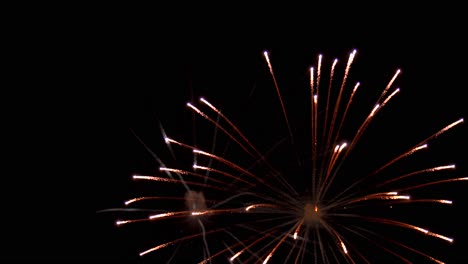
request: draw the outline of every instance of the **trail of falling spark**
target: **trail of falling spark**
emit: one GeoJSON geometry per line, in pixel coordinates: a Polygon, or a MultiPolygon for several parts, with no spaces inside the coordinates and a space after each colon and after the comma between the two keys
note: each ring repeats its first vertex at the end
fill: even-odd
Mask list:
{"type": "MultiPolygon", "coordinates": [[[[287,126],[291,143],[294,148],[296,147],[295,145],[293,136],[291,128],[284,104],[278,85],[276,79],[267,51],[264,51],[264,56],[266,61],[275,86],[276,90],[281,106],[283,113],[287,126]]],[[[295,148],[295,153],[299,166],[302,164],[298,156],[297,150],[295,148]]]]}

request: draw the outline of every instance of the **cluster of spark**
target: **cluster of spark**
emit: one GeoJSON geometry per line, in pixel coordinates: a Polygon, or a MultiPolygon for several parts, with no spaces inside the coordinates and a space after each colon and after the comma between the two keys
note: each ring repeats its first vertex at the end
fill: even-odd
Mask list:
{"type": "MultiPolygon", "coordinates": [[[[452,204],[451,200],[437,199],[412,199],[406,191],[436,184],[466,180],[468,177],[445,179],[413,185],[395,190],[361,195],[356,197],[346,191],[368,178],[373,176],[400,160],[428,147],[428,142],[457,125],[463,123],[463,118],[451,123],[386,163],[370,174],[356,182],[342,193],[326,203],[322,203],[325,195],[336,177],[341,164],[355,146],[374,117],[401,90],[397,88],[388,93],[401,70],[397,70],[364,120],[351,140],[347,142],[339,142],[341,129],[356,92],[360,86],[359,82],[355,84],[344,109],[339,115],[350,69],[357,51],[353,50],[348,59],[337,97],[332,108],[330,95],[337,59],[333,63],[330,70],[328,91],[324,102],[320,101],[320,83],[322,71],[322,54],[318,58],[318,68],[310,67],[311,138],[312,188],[312,197],[301,208],[284,208],[293,204],[303,204],[296,196],[297,192],[280,176],[277,181],[283,185],[277,186],[232,161],[210,152],[168,137],[164,134],[164,140],[168,146],[174,145],[190,151],[196,156],[203,156],[227,167],[230,171],[194,163],[191,171],[161,165],[160,171],[169,177],[141,175],[134,175],[133,179],[185,185],[188,191],[190,186],[197,186],[209,189],[216,189],[234,195],[222,203],[228,204],[230,200],[243,195],[248,192],[254,193],[255,187],[260,184],[272,193],[266,194],[255,194],[259,197],[266,197],[264,202],[249,204],[245,206],[229,208],[207,208],[203,198],[194,194],[190,199],[199,200],[197,206],[188,210],[152,214],[145,218],[129,220],[120,220],[115,223],[119,226],[132,223],[195,216],[234,214],[246,214],[254,212],[269,212],[279,209],[296,217],[288,231],[275,238],[276,242],[263,257],[263,264],[267,263],[274,257],[277,250],[289,239],[297,240],[300,236],[304,242],[310,227],[320,225],[332,238],[347,261],[354,263],[356,258],[367,259],[357,251],[355,256],[351,256],[345,239],[323,218],[331,208],[344,208],[374,200],[401,203],[415,203],[420,202],[429,203],[452,204]],[[318,116],[319,103],[323,103],[326,110],[324,119],[320,122],[318,116]],[[324,149],[328,156],[319,159],[317,153],[324,149]],[[211,177],[206,181],[207,173],[216,174],[219,178],[211,177]],[[288,201],[283,203],[274,203],[279,200],[288,201]],[[232,181],[237,182],[236,186],[231,185],[232,181]],[[204,179],[201,183],[195,179],[204,179]]],[[[254,146],[235,124],[218,109],[204,98],[200,98],[199,102],[219,118],[216,120],[192,103],[187,103],[187,107],[227,136],[249,156],[258,162],[272,169],[265,156],[254,146]],[[221,125],[220,119],[228,125],[221,125]]],[[[255,241],[241,241],[206,257],[200,263],[206,263],[223,254],[231,252],[230,262],[234,261],[255,245],[273,236],[273,230],[264,230],[255,241]]],[[[452,243],[453,239],[418,226],[389,219],[348,214],[330,213],[327,217],[357,217],[363,220],[413,230],[452,243]]],[[[274,84],[287,127],[291,144],[295,145],[287,113],[268,53],[264,52],[264,56],[274,84]]],[[[223,227],[192,235],[185,236],[153,247],[140,253],[142,255],[163,249],[181,242],[223,231],[223,227]]],[[[455,169],[455,165],[449,164],[415,171],[381,182],[379,187],[420,174],[455,169]]],[[[173,197],[134,197],[124,203],[127,207],[146,200],[165,199],[178,199],[173,197]]],[[[437,263],[443,262],[418,250],[402,245],[403,247],[415,252],[437,263]]],[[[296,263],[300,260],[299,255],[305,251],[303,242],[298,248],[296,263]]],[[[401,256],[402,261],[407,260],[401,256]]],[[[323,255],[324,249],[320,248],[323,255]]]]}

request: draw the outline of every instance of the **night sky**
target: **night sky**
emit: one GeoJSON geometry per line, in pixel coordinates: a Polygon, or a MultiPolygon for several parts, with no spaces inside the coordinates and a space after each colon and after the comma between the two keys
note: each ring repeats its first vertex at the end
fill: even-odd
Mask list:
{"type": "MultiPolygon", "coordinates": [[[[467,43],[465,39],[466,19],[453,13],[445,18],[428,13],[416,16],[396,12],[385,16],[367,15],[345,18],[314,17],[313,13],[296,15],[264,14],[195,16],[178,13],[163,20],[160,15],[120,7],[96,11],[65,12],[23,21],[13,40],[17,57],[11,65],[15,79],[11,93],[5,97],[8,129],[5,139],[8,152],[4,189],[5,214],[3,227],[7,246],[1,249],[0,259],[24,261],[53,260],[74,260],[90,262],[144,261],[137,256],[140,251],[154,245],[152,234],[169,230],[147,225],[123,230],[114,226],[118,213],[95,213],[103,209],[119,207],[129,198],[175,186],[131,181],[132,174],[157,172],[159,166],[135,135],[142,139],[149,148],[162,158],[170,159],[159,128],[159,121],[170,136],[190,142],[195,138],[203,145],[203,130],[193,134],[193,127],[203,127],[200,117],[194,122],[186,104],[204,96],[235,121],[260,149],[266,152],[270,146],[288,134],[273,83],[262,53],[268,50],[300,153],[308,155],[308,67],[316,65],[318,53],[323,55],[324,70],[327,74],[332,60],[338,58],[342,70],[352,49],[358,49],[349,77],[348,90],[357,81],[362,82],[353,117],[361,119],[398,68],[402,71],[394,86],[402,90],[379,114],[361,139],[363,146],[356,151],[364,171],[374,168],[452,122],[468,116],[466,101],[467,43]]],[[[420,194],[453,200],[454,204],[448,208],[424,206],[411,212],[411,219],[425,218],[423,226],[456,239],[454,244],[425,242],[419,235],[421,249],[448,263],[467,263],[468,234],[466,229],[468,202],[466,194],[467,181],[440,185],[420,194]]],[[[455,162],[458,170],[448,172],[451,177],[468,177],[466,127],[465,123],[437,138],[429,154],[415,157],[414,162],[404,162],[394,170],[417,169],[455,162]]],[[[294,153],[281,152],[271,157],[279,170],[288,175],[304,173],[301,169],[291,168],[294,153]]],[[[157,253],[144,258],[159,264],[157,253]]],[[[168,224],[169,228],[180,229],[180,221],[168,224]]],[[[295,177],[291,183],[301,187],[302,182],[295,177]]],[[[351,126],[361,123],[351,121],[351,126]]],[[[446,10],[453,12],[456,6],[446,10]]]]}

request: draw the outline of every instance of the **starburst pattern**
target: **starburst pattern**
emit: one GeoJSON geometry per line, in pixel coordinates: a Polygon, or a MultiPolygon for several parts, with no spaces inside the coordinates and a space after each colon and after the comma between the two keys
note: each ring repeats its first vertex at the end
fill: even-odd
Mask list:
{"type": "Polygon", "coordinates": [[[390,172],[398,164],[429,148],[432,141],[462,123],[463,119],[453,120],[382,164],[373,166],[373,171],[366,172],[350,165],[353,154],[372,122],[392,101],[401,90],[393,86],[402,71],[396,70],[375,101],[352,132],[344,126],[349,119],[355,102],[361,86],[359,82],[349,85],[349,76],[356,53],[354,49],[342,69],[335,58],[328,70],[323,66],[322,55],[318,56],[317,66],[310,68],[309,94],[309,118],[308,139],[305,143],[296,139],[268,52],[264,56],[280,106],[282,116],[275,121],[285,123],[287,135],[264,151],[260,151],[238,125],[216,106],[204,98],[186,104],[201,123],[212,128],[198,133],[209,139],[190,144],[169,136],[161,129],[168,150],[176,162],[171,167],[148,148],[160,165],[158,175],[134,175],[133,180],[154,182],[156,196],[145,196],[129,199],[122,210],[133,214],[116,222],[118,226],[148,223],[163,227],[175,236],[142,250],[140,254],[143,258],[153,254],[167,254],[167,261],[181,259],[186,256],[193,262],[206,263],[217,262],[250,263],[359,263],[376,262],[386,258],[402,263],[426,260],[436,263],[445,263],[408,238],[436,240],[440,243],[452,243],[454,239],[436,230],[429,230],[407,214],[417,205],[448,206],[453,202],[446,199],[427,197],[430,193],[417,192],[431,187],[467,180],[467,177],[448,177],[449,173],[457,167],[453,164],[434,164],[418,169],[408,167],[390,172]],[[290,175],[277,168],[278,162],[295,159],[294,165],[307,172],[291,181],[290,175]],[[201,250],[182,251],[189,243],[195,243],[201,250]],[[192,219],[197,226],[184,227],[183,219],[192,219]],[[298,149],[306,145],[310,155],[300,155],[298,149]],[[270,153],[285,153],[282,159],[273,159],[270,153]],[[335,78],[336,71],[343,71],[342,79],[335,78]],[[194,163],[180,162],[184,155],[194,163]]]}

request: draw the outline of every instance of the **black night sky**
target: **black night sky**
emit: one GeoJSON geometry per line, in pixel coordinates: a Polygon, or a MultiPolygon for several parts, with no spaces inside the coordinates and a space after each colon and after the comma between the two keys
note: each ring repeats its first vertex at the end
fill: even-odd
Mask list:
{"type": "MultiPolygon", "coordinates": [[[[333,59],[338,58],[341,68],[345,64],[351,51],[357,49],[347,88],[359,80],[362,86],[356,101],[356,114],[366,112],[398,68],[403,71],[394,84],[402,90],[377,117],[362,138],[363,148],[356,149],[370,169],[412,146],[451,122],[468,117],[466,77],[468,54],[465,36],[467,21],[455,7],[443,9],[431,8],[432,12],[417,15],[401,10],[380,15],[363,12],[343,17],[338,14],[314,16],[317,12],[292,12],[271,13],[214,11],[206,15],[181,12],[149,12],[146,8],[108,7],[95,9],[63,7],[64,12],[41,16],[29,9],[34,18],[18,22],[20,30],[13,32],[14,57],[10,69],[14,78],[11,93],[5,92],[6,133],[7,169],[3,178],[4,210],[3,238],[7,244],[0,251],[0,259],[36,262],[46,260],[110,263],[147,261],[160,264],[157,253],[141,259],[137,253],[152,245],[153,232],[164,232],[168,229],[136,227],[121,231],[114,226],[116,213],[95,213],[102,209],[120,207],[125,200],[146,193],[157,192],[161,185],[131,181],[132,174],[156,172],[159,166],[135,136],[140,137],[152,151],[164,158],[169,158],[159,127],[159,120],[170,136],[190,142],[194,137],[192,114],[184,104],[204,96],[232,118],[263,151],[288,133],[270,74],[262,53],[268,50],[298,146],[307,151],[306,137],[308,126],[308,67],[316,65],[318,53],[323,55],[324,71],[328,72],[333,59]],[[385,146],[376,153],[376,144],[385,146]]],[[[467,181],[440,185],[424,193],[454,201],[453,205],[433,213],[430,206],[424,205],[411,218],[426,217],[423,226],[456,239],[452,245],[420,241],[421,249],[448,263],[467,263],[468,233],[466,229],[468,202],[466,195],[467,181]]],[[[436,139],[430,155],[415,158],[414,163],[402,163],[397,170],[413,165],[415,169],[454,162],[458,168],[448,176],[468,177],[466,122],[436,139]]],[[[288,163],[281,165],[282,156],[292,156],[288,154],[274,156],[282,171],[288,170],[288,163]]],[[[175,230],[181,226],[167,225],[175,230]]],[[[202,137],[203,130],[194,136],[202,137]]]]}

